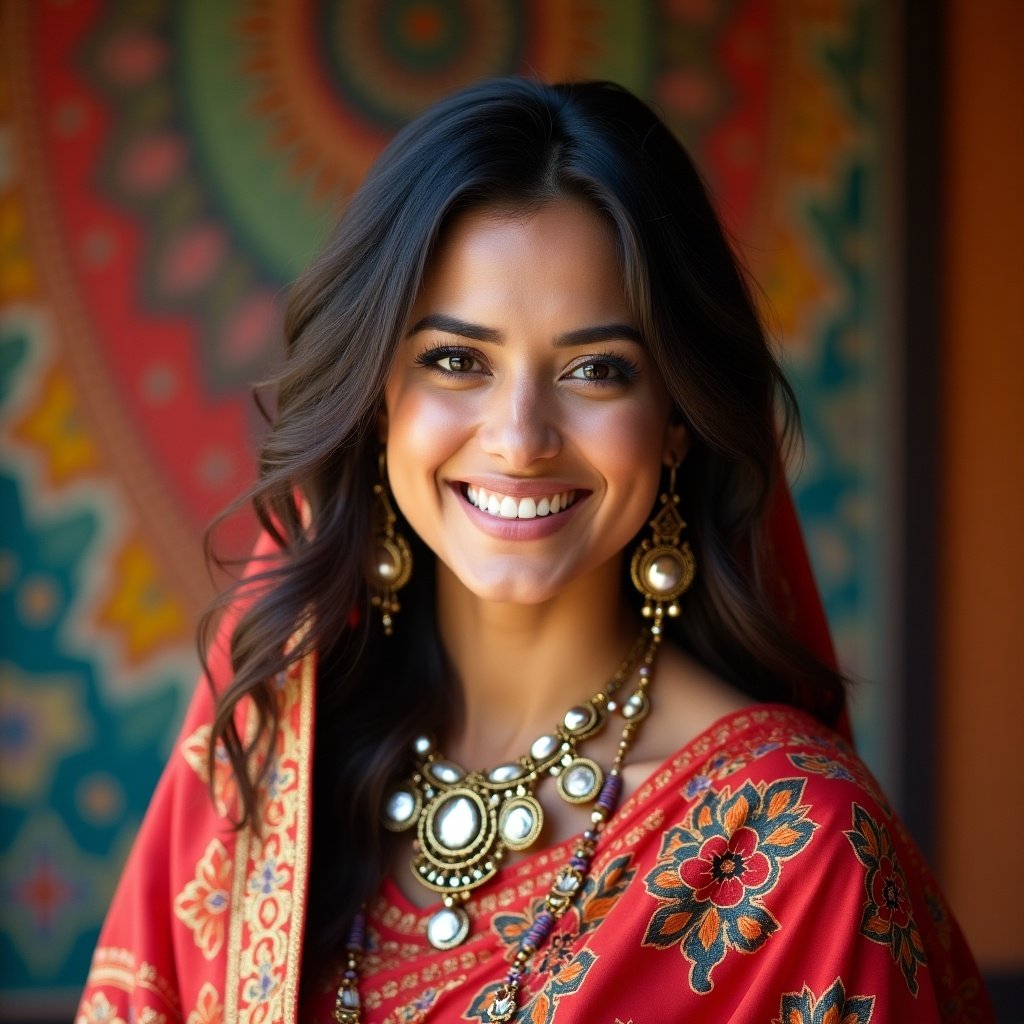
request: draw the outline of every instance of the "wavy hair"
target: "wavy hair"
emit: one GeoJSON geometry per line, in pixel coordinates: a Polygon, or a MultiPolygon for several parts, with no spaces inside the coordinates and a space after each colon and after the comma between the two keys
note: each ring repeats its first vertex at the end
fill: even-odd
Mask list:
{"type": "Polygon", "coordinates": [[[443,226],[466,209],[489,207],[525,213],[567,196],[589,203],[612,226],[628,304],[692,440],[679,482],[700,573],[671,629],[674,640],[707,667],[754,698],[795,704],[831,724],[843,706],[843,679],[801,647],[781,624],[768,601],[762,524],[780,468],[779,448],[797,429],[794,397],[774,358],[745,279],[690,157],[653,111],[623,88],[604,82],[550,85],[527,79],[499,79],[474,85],[432,107],[395,137],[347,205],[333,237],[290,292],[285,322],[288,357],[276,378],[277,408],[260,454],[258,481],[247,498],[282,552],[242,585],[250,600],[231,637],[234,677],[218,697],[212,736],[223,743],[237,776],[242,803],[239,828],[254,824],[260,773],[250,755],[278,731],[273,677],[310,650],[318,654],[313,845],[306,952],[322,964],[343,938],[348,922],[386,870],[390,848],[378,821],[384,794],[403,769],[413,735],[457,716],[461,700],[446,668],[433,617],[433,556],[412,536],[417,572],[403,597],[400,642],[384,643],[367,614],[372,492],[377,466],[376,422],[393,355],[443,226]],[[236,708],[247,699],[257,710],[257,736],[244,741],[236,727],[236,708]],[[312,518],[304,525],[296,495],[308,500],[312,518]],[[300,644],[288,647],[298,623],[308,624],[300,644]]]}

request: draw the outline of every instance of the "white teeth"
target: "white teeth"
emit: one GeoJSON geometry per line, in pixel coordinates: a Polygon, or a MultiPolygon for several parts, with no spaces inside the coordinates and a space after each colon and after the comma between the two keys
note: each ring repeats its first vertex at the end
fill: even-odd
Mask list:
{"type": "Polygon", "coordinates": [[[466,485],[466,496],[470,503],[492,515],[508,519],[530,519],[555,514],[568,508],[575,501],[576,491],[567,491],[536,499],[530,496],[519,499],[510,496],[488,491],[484,488],[466,485]]]}

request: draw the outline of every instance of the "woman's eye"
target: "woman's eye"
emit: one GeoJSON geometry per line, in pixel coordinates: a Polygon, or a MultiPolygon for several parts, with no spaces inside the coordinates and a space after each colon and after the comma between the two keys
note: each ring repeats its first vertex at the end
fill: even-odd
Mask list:
{"type": "Polygon", "coordinates": [[[568,376],[574,379],[597,383],[614,381],[627,378],[628,374],[625,368],[619,366],[613,361],[601,359],[581,363],[571,370],[568,376]]]}
{"type": "Polygon", "coordinates": [[[448,372],[458,374],[471,372],[474,369],[476,361],[473,357],[463,354],[453,354],[438,359],[435,365],[448,372]]]}
{"type": "Polygon", "coordinates": [[[417,364],[445,376],[453,377],[458,376],[466,376],[483,372],[484,366],[481,359],[469,352],[444,347],[425,351],[416,357],[417,364]]]}

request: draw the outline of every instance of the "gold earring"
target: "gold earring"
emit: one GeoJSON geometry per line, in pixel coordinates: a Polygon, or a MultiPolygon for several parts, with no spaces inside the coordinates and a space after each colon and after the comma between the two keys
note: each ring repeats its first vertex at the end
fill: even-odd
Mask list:
{"type": "Polygon", "coordinates": [[[681,533],[686,526],[678,511],[679,497],[674,493],[677,464],[672,464],[668,492],[661,495],[659,512],[648,522],[654,535],[642,541],[633,554],[630,567],[633,584],[645,598],[642,615],[654,619],[652,633],[660,633],[663,616],[677,617],[680,611],[677,600],[692,584],[696,569],[696,561],[688,541],[680,542],[681,533]]]}
{"type": "Polygon", "coordinates": [[[408,583],[412,572],[412,554],[406,539],[394,529],[397,519],[388,494],[386,462],[385,452],[381,451],[379,458],[379,481],[374,484],[373,491],[375,497],[372,563],[370,567],[371,585],[374,591],[371,597],[371,605],[381,610],[381,619],[385,635],[390,637],[393,632],[393,615],[401,609],[395,593],[408,583]]]}

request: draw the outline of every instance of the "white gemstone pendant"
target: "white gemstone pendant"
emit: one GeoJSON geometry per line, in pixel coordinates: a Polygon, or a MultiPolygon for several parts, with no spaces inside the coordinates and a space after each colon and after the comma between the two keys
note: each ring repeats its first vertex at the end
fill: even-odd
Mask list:
{"type": "Polygon", "coordinates": [[[519,851],[529,848],[539,836],[543,826],[543,810],[539,802],[532,795],[511,800],[504,806],[499,819],[499,831],[503,842],[511,850],[519,851]]]}
{"type": "Polygon", "coordinates": [[[560,741],[556,735],[546,734],[536,739],[530,749],[530,756],[535,761],[541,762],[552,756],[559,749],[560,741]]]}
{"type": "Polygon", "coordinates": [[[650,706],[649,701],[645,693],[641,690],[636,690],[623,704],[621,712],[624,718],[638,721],[644,718],[649,711],[650,706]]]}
{"type": "Polygon", "coordinates": [[[558,776],[558,788],[560,796],[569,803],[580,804],[589,802],[596,798],[603,782],[603,772],[599,765],[591,759],[578,757],[558,776]]]}
{"type": "Polygon", "coordinates": [[[427,770],[430,775],[438,782],[449,785],[460,782],[465,776],[465,771],[458,765],[450,761],[436,761],[429,766],[427,770]]]}
{"type": "Polygon", "coordinates": [[[478,798],[463,791],[458,791],[438,804],[434,812],[431,825],[432,837],[448,852],[459,852],[467,849],[478,841],[484,823],[483,816],[483,809],[478,798]]]}
{"type": "Polygon", "coordinates": [[[389,831],[400,832],[412,827],[415,823],[422,805],[420,794],[417,790],[403,786],[394,790],[388,798],[384,809],[383,824],[389,831]]]}
{"type": "Polygon", "coordinates": [[[487,773],[487,777],[488,781],[496,783],[503,783],[516,780],[522,777],[526,774],[526,770],[519,764],[510,762],[496,767],[487,773]]]}
{"type": "Polygon", "coordinates": [[[470,918],[464,909],[460,907],[449,907],[445,906],[432,915],[427,924],[426,932],[428,941],[437,950],[448,950],[454,948],[462,943],[468,935],[470,927],[470,918]]]}
{"type": "Polygon", "coordinates": [[[565,715],[563,721],[564,727],[571,733],[578,735],[585,732],[595,724],[596,712],[593,705],[581,705],[571,708],[565,715]]]}

